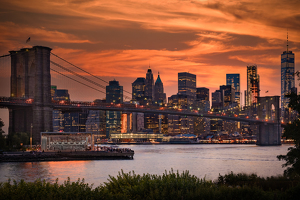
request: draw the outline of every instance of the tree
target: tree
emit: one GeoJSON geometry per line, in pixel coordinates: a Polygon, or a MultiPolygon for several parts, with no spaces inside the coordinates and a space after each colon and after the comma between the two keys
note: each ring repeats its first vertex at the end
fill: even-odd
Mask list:
{"type": "Polygon", "coordinates": [[[4,150],[3,149],[5,146],[5,138],[3,134],[4,132],[2,129],[2,128],[4,125],[4,123],[0,117],[0,150],[4,150]]]}
{"type": "MultiPolygon", "coordinates": [[[[297,118],[291,124],[287,124],[284,128],[284,132],[283,137],[285,137],[288,139],[293,139],[295,144],[295,146],[288,149],[288,153],[285,155],[280,155],[276,157],[280,160],[284,160],[287,162],[282,166],[287,168],[284,172],[285,175],[290,176],[300,176],[300,121],[299,117],[300,109],[300,96],[295,93],[291,93],[291,94],[287,96],[290,98],[289,107],[297,112],[297,118]]],[[[300,72],[299,72],[294,73],[298,76],[298,80],[300,80],[300,72]]]]}

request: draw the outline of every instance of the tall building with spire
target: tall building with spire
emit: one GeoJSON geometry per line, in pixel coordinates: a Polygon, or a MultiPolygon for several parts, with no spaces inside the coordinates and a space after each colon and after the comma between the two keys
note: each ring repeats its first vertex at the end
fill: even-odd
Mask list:
{"type": "Polygon", "coordinates": [[[154,103],[161,106],[164,106],[166,102],[166,93],[164,93],[163,83],[162,82],[159,74],[158,72],[158,76],[155,83],[154,90],[154,103]]]}
{"type": "Polygon", "coordinates": [[[145,96],[147,99],[151,101],[154,100],[154,83],[153,74],[151,69],[150,67],[150,65],[146,74],[145,85],[145,96]]]}
{"type": "Polygon", "coordinates": [[[295,72],[294,62],[295,56],[293,52],[288,50],[288,35],[287,37],[287,50],[282,53],[281,56],[281,120],[285,122],[288,122],[290,117],[290,112],[288,106],[289,102],[289,98],[288,98],[284,95],[287,95],[294,91],[295,89],[294,70],[295,72]]]}

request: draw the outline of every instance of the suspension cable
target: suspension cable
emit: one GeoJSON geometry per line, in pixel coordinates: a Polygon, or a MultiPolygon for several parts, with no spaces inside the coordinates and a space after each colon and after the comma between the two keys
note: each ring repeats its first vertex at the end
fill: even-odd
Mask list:
{"type": "MultiPolygon", "coordinates": [[[[73,64],[57,55],[51,52],[50,52],[51,54],[62,60],[76,68],[92,76],[97,79],[102,81],[106,83],[110,83],[90,73],[85,70],[84,70],[81,68],[73,64]]],[[[125,90],[123,90],[123,91],[128,93],[132,95],[132,93],[125,90]]]]}
{"type": "MultiPolygon", "coordinates": [[[[104,89],[106,89],[106,87],[91,80],[71,70],[64,67],[63,66],[56,63],[52,61],[50,61],[51,63],[71,73],[74,75],[79,77],[85,80],[86,81],[87,81],[95,85],[104,89]]],[[[131,99],[131,98],[123,94],[123,97],[126,99],[131,99]]]]}
{"type": "Polygon", "coordinates": [[[71,73],[74,75],[79,77],[93,84],[103,88],[105,89],[106,87],[91,80],[75,72],[60,65],[52,61],[50,61],[51,63],[71,73]]]}
{"type": "Polygon", "coordinates": [[[106,93],[102,91],[90,86],[75,79],[63,74],[64,73],[61,73],[51,68],[50,67],[51,70],[57,73],[70,79],[81,84],[86,86],[99,92],[106,94],[106,93]]]}

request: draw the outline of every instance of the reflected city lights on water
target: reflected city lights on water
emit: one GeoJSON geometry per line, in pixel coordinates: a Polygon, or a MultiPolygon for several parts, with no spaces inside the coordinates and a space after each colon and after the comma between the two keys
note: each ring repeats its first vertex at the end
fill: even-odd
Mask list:
{"type": "Polygon", "coordinates": [[[0,183],[9,179],[18,181],[22,179],[31,182],[38,179],[55,182],[58,177],[58,183],[62,183],[70,177],[71,181],[76,181],[84,178],[85,182],[97,186],[106,182],[110,175],[115,176],[122,170],[125,172],[133,171],[137,174],[149,173],[152,174],[162,174],[166,171],[175,170],[181,171],[189,170],[190,174],[209,180],[216,180],[219,174],[223,175],[232,171],[235,173],[255,173],[259,176],[270,176],[282,174],[284,170],[281,166],[284,161],[278,161],[276,157],[278,155],[287,153],[287,149],[293,145],[287,144],[279,146],[266,146],[227,144],[200,144],[195,145],[120,145],[120,148],[130,148],[135,151],[134,160],[104,160],[82,161],[38,162],[26,162],[0,163],[0,183]]]}

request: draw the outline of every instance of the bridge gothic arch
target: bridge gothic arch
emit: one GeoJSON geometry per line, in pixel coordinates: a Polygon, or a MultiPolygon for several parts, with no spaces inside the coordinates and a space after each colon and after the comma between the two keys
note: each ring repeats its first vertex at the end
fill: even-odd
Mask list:
{"type": "Polygon", "coordinates": [[[258,118],[262,120],[268,121],[272,121],[275,123],[273,124],[269,124],[261,122],[259,125],[259,132],[257,138],[257,145],[280,145],[281,143],[281,132],[280,117],[280,113],[279,104],[280,96],[268,96],[264,97],[257,97],[258,101],[258,118]]]}

